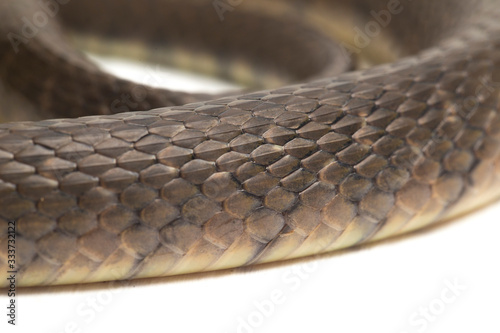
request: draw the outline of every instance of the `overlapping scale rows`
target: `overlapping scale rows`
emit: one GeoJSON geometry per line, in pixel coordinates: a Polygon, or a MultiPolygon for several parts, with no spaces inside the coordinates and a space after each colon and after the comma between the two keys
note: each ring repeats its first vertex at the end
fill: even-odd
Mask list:
{"type": "MultiPolygon", "coordinates": [[[[0,218],[3,225],[12,219],[17,222],[17,261],[20,285],[58,284],[167,275],[226,268],[326,252],[422,227],[443,217],[476,205],[480,193],[482,202],[497,195],[500,181],[500,123],[498,86],[483,84],[484,74],[498,74],[500,58],[496,45],[480,43],[472,47],[429,53],[420,58],[417,67],[409,61],[308,84],[183,106],[106,116],[0,125],[0,218]]],[[[6,228],[2,228],[0,238],[0,270],[6,271],[6,228]]]]}

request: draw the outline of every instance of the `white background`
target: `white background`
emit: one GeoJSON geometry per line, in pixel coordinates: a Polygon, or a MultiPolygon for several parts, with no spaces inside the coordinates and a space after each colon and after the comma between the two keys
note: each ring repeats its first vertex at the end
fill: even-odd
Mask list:
{"type": "MultiPolygon", "coordinates": [[[[17,326],[7,325],[6,309],[7,299],[5,290],[0,297],[1,317],[0,332],[246,332],[382,332],[386,333],[443,332],[500,332],[500,276],[498,255],[500,251],[499,224],[500,204],[495,204],[437,228],[353,251],[262,269],[244,269],[189,278],[172,278],[137,281],[114,285],[102,284],[87,286],[29,289],[19,291],[17,299],[18,311],[17,326]],[[419,311],[429,311],[427,319],[419,311]]],[[[204,80],[200,86],[195,86],[196,77],[184,76],[180,79],[171,72],[165,74],[157,68],[138,69],[114,62],[114,70],[136,79],[186,90],[228,89],[229,85],[204,80]]]]}

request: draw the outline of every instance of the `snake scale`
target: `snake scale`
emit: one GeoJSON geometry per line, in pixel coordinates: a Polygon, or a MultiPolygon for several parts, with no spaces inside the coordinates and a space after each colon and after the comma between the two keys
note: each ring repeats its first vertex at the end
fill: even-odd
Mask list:
{"type": "Polygon", "coordinates": [[[189,1],[1,0],[0,5],[0,48],[1,118],[7,122],[0,125],[0,271],[4,274],[8,269],[8,226],[15,221],[17,285],[24,286],[79,283],[162,276],[223,269],[300,257],[346,248],[415,230],[475,208],[500,197],[500,44],[500,12],[496,1],[366,0],[349,1],[189,1]],[[134,41],[171,60],[183,50],[195,56],[193,63],[212,63],[215,75],[247,82],[258,91],[226,96],[181,93],[139,85],[103,72],[74,46],[79,35],[102,40],[134,41]],[[292,85],[264,87],[267,77],[292,85]],[[31,113],[38,120],[27,121],[31,113]]]}

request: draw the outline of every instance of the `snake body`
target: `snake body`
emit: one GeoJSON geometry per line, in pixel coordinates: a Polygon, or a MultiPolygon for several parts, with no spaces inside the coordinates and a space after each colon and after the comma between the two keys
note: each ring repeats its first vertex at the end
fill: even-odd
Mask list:
{"type": "Polygon", "coordinates": [[[0,123],[0,226],[0,272],[8,271],[8,225],[15,221],[17,285],[23,286],[80,283],[172,275],[222,269],[295,258],[337,250],[415,230],[467,211],[500,197],[500,66],[499,11],[496,1],[350,1],[277,1],[227,2],[207,1],[62,1],[1,0],[0,5],[0,75],[2,86],[2,116],[9,121],[33,108],[41,118],[55,116],[59,119],[0,123]],[[70,45],[62,30],[110,38],[140,37],[147,45],[181,45],[199,55],[202,49],[223,57],[243,59],[253,71],[302,83],[226,97],[180,93],[140,86],[105,73],[70,45]],[[359,60],[364,55],[375,62],[390,62],[362,69],[359,60]],[[356,56],[346,61],[345,53],[356,56]]]}

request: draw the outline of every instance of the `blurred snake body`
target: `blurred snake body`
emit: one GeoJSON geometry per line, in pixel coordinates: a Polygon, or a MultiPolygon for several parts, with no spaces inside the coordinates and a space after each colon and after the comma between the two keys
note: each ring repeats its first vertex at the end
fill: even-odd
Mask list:
{"type": "MultiPolygon", "coordinates": [[[[224,269],[314,255],[374,241],[427,226],[486,204],[500,196],[500,14],[498,1],[412,1],[408,0],[306,1],[188,1],[0,0],[0,116],[5,123],[0,124],[0,276],[9,271],[8,226],[15,224],[15,267],[18,286],[83,283],[164,276],[224,269]],[[125,55],[147,61],[171,63],[238,81],[257,90],[228,96],[181,93],[144,86],[105,73],[74,46],[109,52],[122,42],[134,46],[125,55]]],[[[9,282],[2,277],[0,287],[9,282]]]]}

